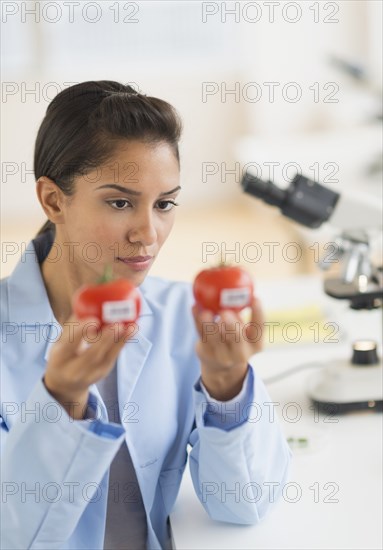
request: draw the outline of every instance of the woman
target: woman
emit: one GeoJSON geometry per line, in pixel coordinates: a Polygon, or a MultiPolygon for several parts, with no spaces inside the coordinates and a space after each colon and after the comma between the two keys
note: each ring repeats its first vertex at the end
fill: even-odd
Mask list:
{"type": "Polygon", "coordinates": [[[30,244],[11,276],[1,282],[3,345],[2,370],[2,412],[3,548],[30,548],[171,548],[168,516],[174,504],[187,458],[186,445],[191,444],[190,465],[195,491],[212,519],[247,524],[259,522],[273,501],[261,484],[273,482],[275,499],[281,491],[291,456],[278,424],[269,422],[263,403],[271,400],[247,360],[260,348],[256,327],[262,322],[259,306],[255,298],[252,305],[252,326],[238,341],[232,326],[242,321],[230,311],[222,311],[218,319],[194,306],[189,285],[146,276],[173,224],[179,185],[179,142],[181,126],[177,113],[167,102],[136,93],[131,87],[110,81],[78,83],[57,95],[48,108],[36,138],[35,169],[38,199],[49,220],[30,244]],[[73,293],[83,284],[96,282],[107,264],[112,264],[115,277],[126,277],[138,287],[143,302],[136,334],[128,334],[124,329],[99,331],[95,319],[77,320],[72,312],[73,293]],[[216,322],[218,330],[202,339],[204,324],[216,322]],[[263,413],[255,420],[251,408],[255,402],[263,413]]]}

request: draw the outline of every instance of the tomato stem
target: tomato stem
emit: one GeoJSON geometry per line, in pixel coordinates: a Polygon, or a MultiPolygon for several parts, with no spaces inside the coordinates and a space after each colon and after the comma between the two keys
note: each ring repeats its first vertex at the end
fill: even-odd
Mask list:
{"type": "Polygon", "coordinates": [[[109,281],[113,280],[113,269],[111,264],[106,264],[104,270],[104,272],[102,276],[99,280],[98,283],[101,284],[111,282],[109,281]]]}

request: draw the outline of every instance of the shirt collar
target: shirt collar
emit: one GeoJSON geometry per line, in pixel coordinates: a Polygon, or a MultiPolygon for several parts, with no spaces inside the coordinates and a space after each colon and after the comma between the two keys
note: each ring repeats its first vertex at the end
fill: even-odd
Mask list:
{"type": "MultiPolygon", "coordinates": [[[[47,255],[52,245],[54,238],[53,232],[49,231],[29,242],[21,258],[9,278],[9,309],[10,319],[17,324],[34,325],[58,324],[51,307],[44,282],[41,273],[40,264],[47,255]]],[[[137,289],[140,294],[141,300],[141,308],[140,317],[144,315],[152,315],[153,313],[146,297],[139,287],[137,289]]]]}

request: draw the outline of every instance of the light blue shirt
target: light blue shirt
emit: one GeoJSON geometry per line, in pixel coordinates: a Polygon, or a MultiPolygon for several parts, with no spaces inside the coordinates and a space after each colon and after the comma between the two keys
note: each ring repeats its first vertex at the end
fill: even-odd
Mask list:
{"type": "Polygon", "coordinates": [[[1,359],[1,411],[2,549],[102,549],[104,539],[109,467],[121,444],[128,445],[145,507],[148,531],[148,548],[165,548],[167,537],[167,519],[174,505],[187,459],[187,445],[191,446],[189,464],[196,494],[209,515],[215,520],[244,524],[254,524],[260,521],[281,493],[287,477],[291,454],[277,420],[270,422],[266,404],[272,400],[251,366],[240,395],[229,402],[221,403],[212,399],[201,385],[198,358],[194,351],[197,335],[190,309],[193,302],[191,285],[149,276],[139,288],[142,300],[138,334],[122,348],[117,361],[118,400],[121,424],[109,423],[105,406],[95,385],[91,386],[90,405],[96,413],[93,420],[73,421],[47,391],[42,381],[50,348],[59,335],[61,328],[54,317],[46,292],[34,246],[31,241],[11,276],[1,281],[2,354],[1,359]],[[274,498],[270,500],[268,490],[261,490],[265,483],[275,483],[274,498]],[[258,412],[254,420],[253,404],[258,412]]]}

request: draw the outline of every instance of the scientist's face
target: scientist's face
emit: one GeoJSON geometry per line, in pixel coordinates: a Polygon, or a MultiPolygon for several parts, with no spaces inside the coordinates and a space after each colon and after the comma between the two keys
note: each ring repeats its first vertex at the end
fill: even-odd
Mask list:
{"type": "Polygon", "coordinates": [[[86,175],[75,179],[75,194],[65,198],[65,223],[58,226],[62,232],[63,243],[67,239],[72,245],[72,260],[80,270],[83,281],[95,281],[103,272],[106,264],[112,264],[115,277],[125,277],[137,286],[141,284],[170,232],[175,218],[175,200],[179,192],[179,165],[174,152],[170,145],[164,142],[149,144],[137,141],[122,141],[111,158],[103,165],[86,175]]]}

